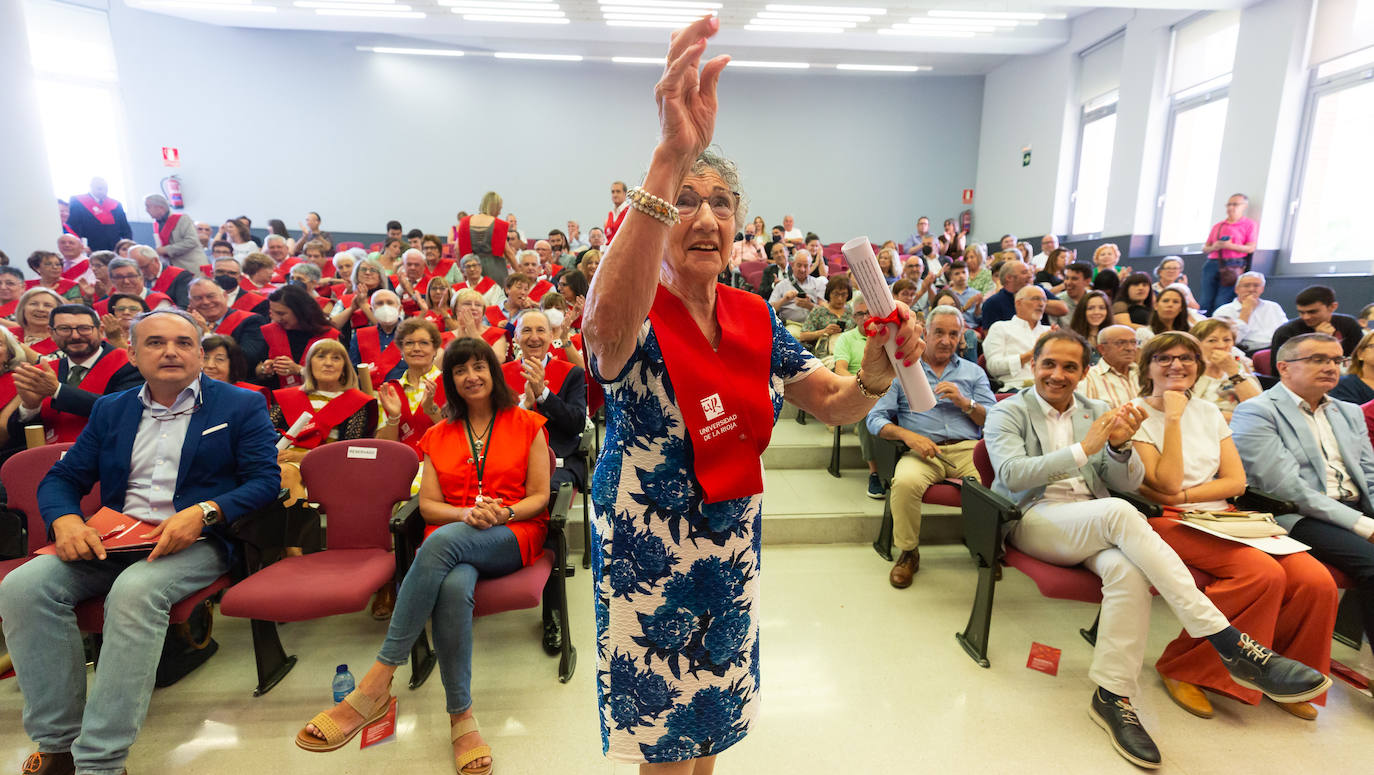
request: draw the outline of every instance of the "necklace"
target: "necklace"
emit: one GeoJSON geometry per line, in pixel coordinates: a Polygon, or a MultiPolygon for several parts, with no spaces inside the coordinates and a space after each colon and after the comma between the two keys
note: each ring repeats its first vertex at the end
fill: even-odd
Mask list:
{"type": "Polygon", "coordinates": [[[478,488],[477,497],[480,501],[483,488],[483,479],[487,454],[487,445],[494,427],[495,415],[494,413],[485,430],[481,435],[477,434],[469,419],[465,417],[464,422],[472,457],[468,460],[469,464],[475,464],[478,488]]]}

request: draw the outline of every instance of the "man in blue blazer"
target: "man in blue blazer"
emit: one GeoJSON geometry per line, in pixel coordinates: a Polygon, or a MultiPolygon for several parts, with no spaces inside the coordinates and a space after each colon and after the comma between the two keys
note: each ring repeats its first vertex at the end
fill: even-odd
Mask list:
{"type": "Polygon", "coordinates": [[[53,536],[57,554],[39,556],[7,575],[0,585],[0,616],[25,702],[23,721],[38,750],[25,764],[25,773],[119,773],[145,716],[172,605],[226,573],[232,559],[226,524],[271,502],[280,487],[274,432],[260,395],[202,377],[201,330],[189,313],[166,309],[140,315],[131,329],[132,357],[146,386],[99,398],[79,439],[38,485],[39,509],[53,536]],[[85,524],[79,500],[99,481],[103,505],[149,522],[144,537],[157,541],[151,550],[108,553],[97,531],[85,524]],[[73,608],[79,601],[106,595],[101,664],[87,696],[85,660],[73,608]]]}
{"type": "Polygon", "coordinates": [[[1088,344],[1074,332],[1061,330],[1041,335],[1032,350],[1033,385],[989,410],[983,433],[995,474],[994,489],[1018,505],[1023,512],[1008,538],[1021,551],[1050,563],[1069,566],[1082,564],[1103,579],[1102,606],[1090,677],[1098,685],[1090,704],[1091,718],[1108,733],[1117,752],[1139,767],[1158,768],[1162,759],[1158,749],[1141,724],[1129,697],[1136,695],[1149,627],[1152,585],[1192,635],[1211,641],[1234,680],[1284,702],[1304,701],[1325,691],[1331,680],[1311,668],[1277,655],[1235,628],[1199,589],[1183,562],[1126,500],[1109,497],[1108,488],[1137,491],[1143,477],[1143,466],[1130,443],[1145,414],[1131,403],[1115,409],[1074,392],[1088,367],[1088,344]]]}
{"type": "Polygon", "coordinates": [[[1366,636],[1374,643],[1374,525],[1371,485],[1374,481],[1374,453],[1360,406],[1328,398],[1327,393],[1338,384],[1345,360],[1342,342],[1326,334],[1303,334],[1287,340],[1275,355],[1281,383],[1237,407],[1230,425],[1250,484],[1297,505],[1298,513],[1277,516],[1279,521],[1295,539],[1311,546],[1311,555],[1351,576],[1358,587],[1366,636]]]}

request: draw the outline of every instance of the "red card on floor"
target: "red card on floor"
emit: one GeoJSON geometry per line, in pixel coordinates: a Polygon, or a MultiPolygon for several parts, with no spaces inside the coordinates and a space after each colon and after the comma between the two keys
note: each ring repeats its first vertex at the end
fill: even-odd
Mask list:
{"type": "Polygon", "coordinates": [[[1367,696],[1374,697],[1374,692],[1371,691],[1370,680],[1359,672],[1332,658],[1330,667],[1332,675],[1336,676],[1344,681],[1357,691],[1367,696]]]}
{"type": "Polygon", "coordinates": [[[1028,668],[1040,671],[1056,677],[1061,654],[1061,649],[1048,646],[1034,641],[1031,647],[1027,664],[1028,668]]]}
{"type": "Polygon", "coordinates": [[[15,673],[12,669],[7,671],[0,675],[0,680],[4,680],[15,676],[15,673]]]}
{"type": "Polygon", "coordinates": [[[397,699],[393,696],[387,713],[377,720],[366,726],[360,734],[360,749],[365,748],[394,736],[396,725],[397,699]]]}

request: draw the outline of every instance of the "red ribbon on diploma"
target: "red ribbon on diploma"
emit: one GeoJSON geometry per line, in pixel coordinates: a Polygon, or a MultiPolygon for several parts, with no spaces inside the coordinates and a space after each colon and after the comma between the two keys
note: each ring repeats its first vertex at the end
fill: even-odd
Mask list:
{"type": "Polygon", "coordinates": [[[866,336],[874,336],[881,330],[880,326],[884,324],[891,323],[901,326],[908,320],[908,314],[900,307],[894,306],[892,311],[888,315],[881,317],[870,316],[863,324],[863,329],[866,336]]]}

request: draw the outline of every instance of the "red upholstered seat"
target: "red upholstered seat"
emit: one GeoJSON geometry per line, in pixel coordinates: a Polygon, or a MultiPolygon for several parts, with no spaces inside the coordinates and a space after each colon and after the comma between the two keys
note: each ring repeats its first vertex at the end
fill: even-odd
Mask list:
{"type": "Polygon", "coordinates": [[[1252,360],[1254,371],[1258,374],[1269,376],[1273,376],[1274,374],[1272,359],[1272,350],[1267,348],[1256,351],[1252,356],[1252,360]]]}
{"type": "Polygon", "coordinates": [[[1335,567],[1328,564],[1326,567],[1331,574],[1338,589],[1354,589],[1355,583],[1350,577],[1340,570],[1335,567]]]}
{"type": "Polygon", "coordinates": [[[334,247],[335,252],[342,252],[354,248],[362,248],[365,246],[360,242],[352,241],[350,242],[345,242],[337,243],[334,247]]]}
{"type": "Polygon", "coordinates": [[[927,488],[922,498],[922,503],[957,508],[962,505],[960,485],[955,481],[950,481],[936,483],[927,488]]]}
{"type": "Polygon", "coordinates": [[[545,588],[554,566],[554,552],[546,551],[532,564],[507,575],[478,581],[474,595],[474,618],[511,611],[533,608],[541,604],[545,588]]]}
{"type": "Polygon", "coordinates": [[[394,575],[395,565],[391,552],[378,548],[334,549],[297,557],[286,557],[258,571],[226,593],[220,608],[225,615],[271,621],[300,621],[359,611],[367,604],[374,592],[394,575]]]}
{"type": "Polygon", "coordinates": [[[441,257],[444,259],[454,259],[455,246],[451,243],[444,243],[441,250],[441,257]]]}
{"type": "MultiPolygon", "coordinates": [[[[232,583],[228,574],[220,577],[210,584],[177,603],[169,610],[169,624],[179,624],[185,622],[199,605],[208,598],[229,587],[232,583]]],[[[83,601],[75,609],[79,629],[83,632],[99,632],[103,631],[105,600],[104,596],[83,601]]]]}
{"type": "Polygon", "coordinates": [[[739,268],[741,274],[749,285],[758,290],[760,284],[763,272],[767,266],[767,262],[752,260],[750,261],[742,261],[739,268]]]}
{"type": "Polygon", "coordinates": [[[368,246],[369,252],[380,252],[384,246],[384,242],[375,242],[368,246]]]}
{"type": "MultiPolygon", "coordinates": [[[[0,579],[32,558],[37,550],[48,544],[47,528],[38,509],[36,492],[38,485],[49,470],[70,447],[72,443],[61,443],[25,450],[15,454],[0,467],[0,480],[3,484],[8,498],[8,509],[24,514],[28,554],[24,557],[0,562],[0,579]]],[[[98,483],[81,502],[83,513],[92,514],[100,508],[100,494],[98,483]]]]}
{"type": "Polygon", "coordinates": [[[1021,571],[1031,578],[1043,596],[1055,599],[1075,600],[1088,603],[1101,603],[1101,591],[1102,580],[1092,572],[1081,566],[1070,567],[1054,565],[1032,557],[1008,545],[1004,558],[1004,563],[1021,571]]]}

